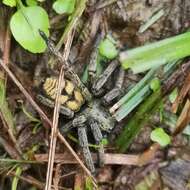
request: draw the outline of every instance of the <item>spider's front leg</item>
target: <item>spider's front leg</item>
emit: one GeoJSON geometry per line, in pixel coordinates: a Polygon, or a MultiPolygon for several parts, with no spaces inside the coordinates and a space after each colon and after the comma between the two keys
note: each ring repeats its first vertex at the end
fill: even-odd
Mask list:
{"type": "Polygon", "coordinates": [[[109,64],[102,74],[98,77],[92,85],[92,90],[93,94],[97,96],[98,94],[99,96],[99,93],[103,88],[108,79],[114,71],[119,65],[119,64],[118,60],[114,60],[110,63],[109,64]]]}
{"type": "MultiPolygon", "coordinates": [[[[54,109],[55,106],[55,102],[50,99],[45,97],[42,95],[38,94],[36,97],[38,100],[39,101],[44,105],[50,108],[54,109]]],[[[70,109],[66,107],[61,105],[60,108],[60,113],[64,116],[69,119],[74,117],[74,112],[70,109]]]]}
{"type": "MultiPolygon", "coordinates": [[[[109,78],[115,70],[119,65],[118,60],[113,60],[108,66],[105,70],[97,79],[93,84],[92,86],[92,90],[94,95],[99,95],[102,91],[104,87],[106,82],[107,82],[109,78]]],[[[121,93],[121,89],[124,81],[125,71],[120,67],[119,69],[118,76],[116,80],[115,87],[110,91],[104,95],[103,100],[103,104],[107,105],[111,104],[113,100],[117,98],[121,93]]]]}
{"type": "Polygon", "coordinates": [[[105,94],[103,98],[102,99],[104,105],[110,105],[112,102],[114,100],[120,96],[124,80],[125,74],[125,72],[123,68],[121,67],[120,66],[118,76],[116,81],[115,86],[112,90],[105,94]]]}

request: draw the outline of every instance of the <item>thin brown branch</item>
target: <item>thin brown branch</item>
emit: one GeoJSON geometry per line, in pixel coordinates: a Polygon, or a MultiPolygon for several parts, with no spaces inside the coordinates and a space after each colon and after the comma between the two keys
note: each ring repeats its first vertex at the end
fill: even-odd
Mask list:
{"type": "Polygon", "coordinates": [[[17,150],[14,146],[15,145],[11,144],[3,138],[1,136],[0,138],[0,143],[4,148],[8,154],[9,154],[11,158],[16,159],[21,159],[21,158],[18,151],[17,150]]]}
{"type": "Polygon", "coordinates": [[[172,106],[172,112],[175,113],[176,113],[179,106],[179,103],[180,105],[183,101],[183,100],[188,93],[190,89],[190,74],[189,72],[185,80],[181,90],[180,91],[178,96],[172,106]]]}
{"type": "Polygon", "coordinates": [[[57,93],[56,98],[54,111],[53,118],[53,124],[51,134],[50,148],[49,152],[48,169],[47,167],[46,183],[45,190],[50,190],[51,188],[53,172],[54,159],[55,155],[56,141],[57,141],[58,121],[59,115],[60,103],[59,98],[61,94],[62,88],[63,90],[63,85],[62,81],[64,81],[64,76],[63,65],[60,72],[60,74],[58,82],[57,93]]]}
{"type": "Polygon", "coordinates": [[[59,190],[59,184],[61,176],[61,164],[57,164],[55,168],[55,174],[53,180],[54,188],[55,190],[59,190]]]}
{"type": "Polygon", "coordinates": [[[102,9],[111,5],[117,2],[119,0],[104,0],[106,1],[101,2],[103,1],[98,2],[96,6],[91,9],[90,11],[95,11],[101,9],[102,9]]]}
{"type": "Polygon", "coordinates": [[[74,175],[78,172],[77,171],[74,171],[70,172],[66,174],[60,176],[61,179],[74,175]]]}
{"type": "MultiPolygon", "coordinates": [[[[39,189],[42,189],[43,190],[45,186],[45,185],[44,183],[29,175],[21,176],[16,175],[16,173],[12,171],[7,175],[9,176],[13,176],[19,178],[19,179],[28,183],[39,189]]],[[[70,189],[69,188],[65,188],[60,186],[58,188],[61,190],[61,189],[66,190],[70,189]]],[[[52,185],[51,190],[55,190],[56,189],[55,186],[52,185]]]]}
{"type": "MultiPolygon", "coordinates": [[[[48,169],[47,167],[46,183],[45,190],[50,190],[51,188],[53,172],[53,168],[54,162],[55,152],[57,137],[59,113],[60,107],[60,103],[59,98],[64,87],[64,64],[62,64],[62,65],[59,76],[57,88],[57,92],[55,102],[54,112],[53,117],[53,124],[51,134],[50,149],[49,154],[48,169]]],[[[67,40],[64,51],[63,59],[64,59],[63,61],[67,62],[70,51],[71,46],[74,34],[70,33],[67,39],[67,40]]]]}
{"type": "MultiPolygon", "coordinates": [[[[2,102],[1,108],[0,111],[0,116],[4,127],[7,132],[8,132],[9,136],[9,137],[14,144],[16,144],[15,131],[13,119],[12,115],[9,109],[8,110],[8,105],[6,101],[6,99],[5,98],[2,102]]],[[[10,31],[9,24],[6,28],[4,36],[3,34],[2,34],[4,37],[3,57],[3,64],[7,66],[8,67],[10,56],[10,50],[11,42],[10,31]]],[[[6,84],[7,80],[6,79],[6,75],[3,70],[0,70],[0,81],[3,89],[2,90],[6,91],[6,84]]],[[[4,19],[6,18],[7,20],[6,16],[4,19]]]]}
{"type": "MultiPolygon", "coordinates": [[[[132,165],[136,166],[140,165],[139,162],[139,155],[122,154],[118,154],[106,153],[104,155],[104,164],[107,165],[132,165]]],[[[67,164],[77,164],[77,162],[72,156],[67,153],[62,153],[64,154],[55,154],[55,161],[56,163],[67,164]]],[[[36,160],[40,162],[47,162],[48,160],[48,155],[46,154],[36,154],[35,157],[36,160]]],[[[92,152],[92,156],[94,163],[98,163],[98,161],[97,154],[93,153],[92,152]]]]}
{"type": "Polygon", "coordinates": [[[9,25],[6,30],[5,37],[4,45],[3,58],[3,63],[7,65],[9,64],[10,54],[10,47],[11,43],[10,30],[9,25]]]}
{"type": "Polygon", "coordinates": [[[184,130],[184,129],[188,124],[190,121],[190,101],[188,98],[187,100],[184,107],[183,108],[183,109],[179,117],[178,118],[177,123],[176,121],[175,131],[173,132],[173,136],[176,136],[177,135],[184,130]]]}

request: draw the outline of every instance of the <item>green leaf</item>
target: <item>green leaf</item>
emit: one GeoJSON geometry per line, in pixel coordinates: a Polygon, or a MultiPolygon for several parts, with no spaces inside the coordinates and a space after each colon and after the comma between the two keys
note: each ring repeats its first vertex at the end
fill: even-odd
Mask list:
{"type": "Polygon", "coordinates": [[[35,0],[26,0],[26,4],[29,6],[36,6],[37,5],[37,1],[35,0]]]}
{"type": "Polygon", "coordinates": [[[93,190],[94,189],[93,186],[92,179],[89,177],[87,177],[85,181],[85,190],[93,190]]]}
{"type": "Polygon", "coordinates": [[[152,79],[150,83],[150,87],[154,92],[160,88],[161,84],[160,85],[160,80],[157,78],[153,78],[155,79],[152,79]]]}
{"type": "Polygon", "coordinates": [[[178,89],[176,88],[170,93],[169,98],[170,102],[173,103],[174,103],[174,102],[176,99],[178,95],[178,89]]]}
{"type": "Polygon", "coordinates": [[[39,29],[43,31],[48,37],[49,35],[49,29],[48,31],[49,25],[49,21],[48,16],[45,10],[42,8],[38,6],[34,6],[30,7],[23,7],[16,12],[12,17],[10,23],[11,32],[18,43],[24,48],[28,50],[33,53],[40,53],[45,51],[46,47],[46,45],[44,41],[39,34],[39,29]]]}
{"type": "Polygon", "coordinates": [[[108,139],[107,138],[103,138],[101,141],[101,144],[104,145],[108,145],[108,139]]]}
{"type": "Polygon", "coordinates": [[[118,54],[118,50],[117,50],[115,45],[113,41],[113,40],[110,39],[110,37],[106,37],[105,39],[100,42],[99,49],[99,53],[103,56],[109,59],[114,59],[118,54]]]}
{"type": "Polygon", "coordinates": [[[133,116],[129,119],[127,123],[123,128],[123,129],[120,134],[117,138],[116,141],[116,145],[119,149],[120,152],[125,152],[134,139],[139,133],[141,130],[150,119],[153,114],[157,111],[160,105],[160,101],[162,98],[162,94],[160,88],[158,91],[154,92],[148,97],[144,100],[144,101],[137,109],[133,116]]]}
{"type": "Polygon", "coordinates": [[[4,4],[11,7],[15,7],[16,5],[16,0],[3,0],[3,4],[4,4]]]}
{"type": "Polygon", "coordinates": [[[174,37],[172,37],[156,42],[129,50],[120,53],[119,58],[120,61],[122,65],[125,69],[131,68],[132,69],[134,73],[138,73],[143,72],[152,68],[160,66],[172,61],[181,59],[190,55],[190,32],[186,32],[186,33],[178,35],[174,37]]]}
{"type": "Polygon", "coordinates": [[[169,144],[171,140],[169,135],[166,133],[165,132],[162,128],[158,128],[154,129],[151,133],[151,137],[150,135],[151,140],[158,143],[162,146],[164,147],[168,145],[169,144]]]}
{"type": "Polygon", "coordinates": [[[75,0],[58,0],[54,2],[53,5],[53,9],[54,9],[56,13],[61,14],[65,14],[63,13],[70,14],[74,11],[75,5],[75,0]]]}

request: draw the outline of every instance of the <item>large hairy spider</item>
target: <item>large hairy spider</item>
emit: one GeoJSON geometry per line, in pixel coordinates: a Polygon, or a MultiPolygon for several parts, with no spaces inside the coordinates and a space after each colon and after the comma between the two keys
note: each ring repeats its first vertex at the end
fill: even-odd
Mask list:
{"type": "MultiPolygon", "coordinates": [[[[71,65],[65,73],[69,72],[69,75],[65,77],[64,81],[64,87],[62,92],[60,98],[61,105],[60,112],[65,117],[70,119],[70,121],[64,125],[60,127],[60,132],[64,135],[73,128],[77,128],[78,134],[79,144],[82,150],[86,164],[89,169],[93,174],[95,172],[95,168],[90,151],[89,147],[87,131],[90,129],[93,135],[94,139],[96,143],[99,147],[98,152],[100,164],[103,164],[103,159],[104,149],[102,141],[103,137],[101,130],[106,131],[110,131],[115,125],[115,120],[108,111],[105,105],[112,103],[112,101],[120,95],[122,85],[124,77],[124,73],[123,69],[119,68],[119,64],[117,60],[112,61],[97,79],[94,74],[96,72],[95,65],[95,61],[91,60],[88,69],[89,75],[93,79],[90,90],[85,87],[71,68],[71,65]],[[118,74],[117,79],[115,83],[115,87],[107,93],[104,92],[107,81],[110,80],[111,76],[118,67],[118,74]],[[92,94],[92,98],[90,99],[86,97],[86,94],[92,94]],[[100,97],[103,93],[105,94],[101,100],[100,97]]],[[[41,80],[42,78],[40,74],[42,70],[45,66],[38,65],[35,74],[35,82],[38,86],[40,90],[40,94],[37,95],[38,100],[39,100],[45,105],[52,108],[54,107],[54,102],[56,95],[56,86],[58,82],[58,76],[51,70],[47,76],[47,72],[44,80],[41,80]]],[[[53,47],[50,41],[45,38],[49,48],[51,49],[53,47]]],[[[61,56],[54,48],[52,52],[61,58],[61,56]]],[[[91,57],[96,58],[97,49],[93,52],[91,57]]]]}

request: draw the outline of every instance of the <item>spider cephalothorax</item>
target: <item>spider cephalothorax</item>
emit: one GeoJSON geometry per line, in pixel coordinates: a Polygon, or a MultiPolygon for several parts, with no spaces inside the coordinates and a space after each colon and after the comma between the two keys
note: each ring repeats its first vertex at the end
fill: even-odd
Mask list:
{"type": "MultiPolygon", "coordinates": [[[[96,78],[93,72],[97,72],[93,69],[95,68],[93,64],[97,63],[92,61],[89,65],[89,73],[91,78],[93,78],[90,89],[89,91],[80,80],[71,68],[67,65],[65,67],[69,69],[69,73],[73,76],[69,79],[64,79],[63,83],[63,89],[60,98],[60,104],[61,102],[60,111],[64,117],[65,116],[71,120],[63,126],[60,126],[60,132],[64,135],[73,128],[77,128],[78,134],[79,143],[82,148],[82,151],[87,165],[91,172],[95,172],[95,168],[90,151],[89,147],[88,138],[88,129],[90,129],[93,135],[95,141],[99,148],[99,157],[102,164],[103,158],[104,150],[102,142],[103,136],[101,131],[108,131],[112,130],[115,125],[115,120],[108,111],[105,106],[102,105],[102,101],[100,96],[105,90],[106,83],[111,76],[118,67],[119,69],[118,76],[114,88],[103,96],[103,103],[107,105],[111,103],[120,94],[123,81],[124,77],[124,73],[123,69],[119,68],[119,64],[117,60],[113,60],[115,61],[110,62],[106,69],[102,73],[102,74],[96,78]],[[90,100],[85,94],[90,94],[91,90],[90,100]]],[[[42,83],[40,83],[42,93],[38,94],[37,97],[42,103],[52,108],[54,107],[54,102],[57,92],[56,88],[58,81],[58,77],[54,76],[49,76],[45,78],[42,83]]],[[[40,76],[37,68],[36,76],[40,76]]],[[[61,57],[57,52],[52,52],[55,54],[61,57]]],[[[97,57],[93,53],[93,57],[97,57]]]]}

